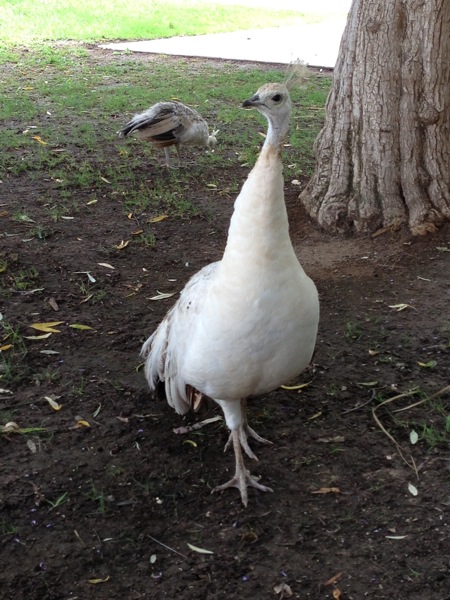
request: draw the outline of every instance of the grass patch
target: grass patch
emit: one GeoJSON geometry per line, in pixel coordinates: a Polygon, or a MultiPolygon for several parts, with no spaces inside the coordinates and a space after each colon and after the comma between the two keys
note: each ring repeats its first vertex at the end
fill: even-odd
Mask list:
{"type": "MultiPolygon", "coordinates": [[[[70,40],[97,41],[107,39],[150,39],[170,37],[178,35],[191,35],[232,31],[243,29],[292,25],[305,18],[305,14],[299,10],[283,10],[235,5],[218,2],[167,0],[163,2],[138,0],[134,0],[124,3],[119,0],[47,0],[41,3],[31,0],[3,3],[0,9],[0,39],[7,45],[29,44],[43,40],[70,40]]],[[[313,14],[308,19],[315,21],[321,16],[317,14],[313,14]]]]}

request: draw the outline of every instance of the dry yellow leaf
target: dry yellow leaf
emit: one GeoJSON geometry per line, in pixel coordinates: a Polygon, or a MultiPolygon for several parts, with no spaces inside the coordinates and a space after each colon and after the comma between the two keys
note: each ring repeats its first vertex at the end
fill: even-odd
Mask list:
{"type": "Polygon", "coordinates": [[[24,336],[25,339],[34,340],[40,340],[49,338],[52,334],[51,332],[45,334],[34,336],[24,336]]]}
{"type": "Polygon", "coordinates": [[[61,410],[62,406],[62,405],[56,402],[53,398],[46,396],[45,395],[45,399],[50,405],[53,409],[53,410],[57,411],[61,410]]]}
{"type": "Polygon", "coordinates": [[[292,386],[283,385],[279,386],[283,389],[290,390],[300,390],[310,385],[311,382],[301,384],[292,386]]]}
{"type": "Polygon", "coordinates": [[[0,427],[0,431],[3,433],[9,433],[21,431],[19,425],[15,422],[9,422],[2,426],[0,427]]]}
{"type": "Polygon", "coordinates": [[[110,578],[109,574],[107,577],[103,579],[99,578],[96,578],[88,580],[89,583],[92,584],[98,584],[107,582],[110,578]]]}
{"type": "Polygon", "coordinates": [[[31,328],[48,333],[60,333],[60,331],[56,329],[53,328],[64,323],[63,321],[58,321],[60,322],[53,322],[35,323],[30,325],[31,328]]]}
{"type": "Polygon", "coordinates": [[[195,441],[188,439],[183,441],[183,444],[189,444],[196,448],[197,447],[197,443],[195,441]]]}
{"type": "Polygon", "coordinates": [[[119,244],[114,246],[116,249],[120,250],[125,248],[129,245],[129,241],[126,241],[122,240],[119,244]]]}
{"type": "Polygon", "coordinates": [[[161,215],[154,217],[148,220],[147,222],[150,223],[156,223],[161,221],[169,217],[167,216],[169,215],[161,215]]]}
{"type": "Polygon", "coordinates": [[[40,136],[36,135],[37,136],[33,136],[33,139],[37,141],[38,142],[43,145],[47,145],[47,141],[46,143],[40,136]]]}
{"type": "Polygon", "coordinates": [[[0,349],[1,352],[6,351],[11,348],[12,348],[13,345],[11,344],[6,344],[8,345],[1,346],[0,349]]]}
{"type": "Polygon", "coordinates": [[[70,324],[69,327],[73,329],[82,330],[95,330],[91,327],[86,325],[80,324],[70,324]]]}

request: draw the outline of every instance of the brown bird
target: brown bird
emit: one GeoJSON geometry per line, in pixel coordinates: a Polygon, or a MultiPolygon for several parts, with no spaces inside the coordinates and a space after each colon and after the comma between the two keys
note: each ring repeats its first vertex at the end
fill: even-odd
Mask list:
{"type": "Polygon", "coordinates": [[[267,444],[247,423],[246,398],[264,394],[293,379],[308,366],[314,350],[319,318],[319,302],[315,284],[305,273],[297,258],[290,239],[287,213],[285,205],[281,155],[290,122],[291,102],[287,86],[279,84],[266,84],[242,106],[256,109],[268,119],[268,131],[263,148],[235,203],[226,246],[222,259],[203,268],[189,280],[176,303],[153,334],[143,345],[142,354],[145,358],[145,373],[150,389],[154,390],[162,383],[170,406],[182,415],[194,407],[201,395],[211,397],[222,409],[230,434],[226,447],[233,445],[235,456],[235,473],[231,480],[212,491],[218,491],[230,487],[238,487],[244,506],[248,501],[248,486],[264,491],[273,491],[249,473],[244,463],[243,450],[250,458],[258,460],[248,444],[248,437],[267,444]]]}
{"type": "Polygon", "coordinates": [[[164,149],[166,160],[166,166],[170,167],[169,147],[174,145],[178,155],[178,164],[181,164],[179,145],[188,144],[209,148],[217,143],[216,136],[219,130],[214,130],[210,136],[207,123],[197,111],[177,101],[157,103],[145,111],[134,116],[121,130],[117,132],[119,137],[126,137],[134,133],[139,139],[150,141],[155,147],[164,149]]]}

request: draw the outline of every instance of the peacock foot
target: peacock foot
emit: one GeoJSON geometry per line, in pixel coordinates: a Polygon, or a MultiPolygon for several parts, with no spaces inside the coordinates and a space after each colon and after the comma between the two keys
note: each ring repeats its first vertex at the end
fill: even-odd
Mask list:
{"type": "Polygon", "coordinates": [[[248,501],[248,495],[247,488],[252,487],[265,492],[274,492],[271,488],[263,485],[259,483],[257,478],[251,475],[249,471],[245,468],[241,470],[237,469],[233,478],[224,484],[221,485],[214,488],[211,493],[214,493],[232,487],[236,487],[240,491],[242,503],[247,507],[248,501]]]}

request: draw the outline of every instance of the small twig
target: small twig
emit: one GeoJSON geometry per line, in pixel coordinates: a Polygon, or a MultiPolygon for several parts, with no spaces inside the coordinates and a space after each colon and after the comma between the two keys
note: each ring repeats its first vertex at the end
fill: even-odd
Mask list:
{"type": "Polygon", "coordinates": [[[217,416],[215,417],[209,418],[200,422],[194,424],[190,426],[179,427],[174,429],[173,432],[177,434],[184,434],[200,429],[206,425],[215,422],[223,420],[221,416],[217,416]]]}
{"type": "Polygon", "coordinates": [[[148,537],[166,549],[179,555],[185,559],[187,559],[187,556],[186,556],[172,548],[163,543],[159,541],[153,537],[151,535],[147,534],[148,537]]]}
{"type": "Polygon", "coordinates": [[[386,436],[394,443],[401,458],[405,463],[409,467],[415,472],[417,479],[419,476],[417,467],[413,457],[410,454],[410,461],[407,460],[404,455],[405,451],[396,440],[386,429],[382,424],[375,412],[382,406],[390,403],[401,398],[407,397],[417,392],[417,390],[411,390],[413,391],[402,393],[397,395],[384,401],[372,409],[372,414],[374,419],[376,423],[386,436]]]}
{"type": "Polygon", "coordinates": [[[413,404],[406,407],[401,408],[394,411],[392,411],[396,413],[408,410],[416,407],[422,404],[442,395],[447,392],[450,392],[450,385],[448,385],[432,395],[413,404]]]}
{"type": "Polygon", "coordinates": [[[348,414],[348,413],[356,411],[371,403],[374,400],[375,396],[375,390],[371,390],[372,394],[370,399],[365,402],[354,407],[350,409],[348,409],[342,412],[341,414],[348,414]]]}
{"type": "Polygon", "coordinates": [[[74,533],[75,535],[82,545],[84,547],[86,547],[86,545],[82,538],[81,537],[76,529],[75,528],[74,533]]]}

